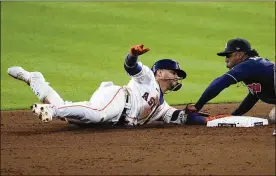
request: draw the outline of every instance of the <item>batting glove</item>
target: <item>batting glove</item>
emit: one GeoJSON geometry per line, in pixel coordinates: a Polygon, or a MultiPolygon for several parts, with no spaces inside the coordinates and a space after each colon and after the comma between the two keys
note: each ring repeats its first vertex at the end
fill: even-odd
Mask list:
{"type": "Polygon", "coordinates": [[[131,47],[130,50],[130,55],[134,57],[136,57],[145,53],[151,50],[149,49],[151,48],[142,48],[145,46],[142,44],[138,45],[136,45],[131,47]]]}

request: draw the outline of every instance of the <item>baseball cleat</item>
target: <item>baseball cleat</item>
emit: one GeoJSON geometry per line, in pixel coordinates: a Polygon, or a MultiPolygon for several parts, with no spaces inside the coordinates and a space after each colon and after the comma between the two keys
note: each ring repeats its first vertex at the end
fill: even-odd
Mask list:
{"type": "Polygon", "coordinates": [[[50,105],[51,104],[33,104],[31,107],[32,112],[39,117],[39,119],[43,122],[47,122],[52,121],[52,112],[50,108],[51,108],[50,105]]]}
{"type": "Polygon", "coordinates": [[[39,116],[41,112],[41,106],[42,108],[41,104],[34,104],[31,106],[30,107],[32,111],[35,115],[39,116]]]}
{"type": "Polygon", "coordinates": [[[22,67],[15,66],[8,68],[8,71],[7,71],[10,76],[16,79],[21,80],[28,84],[29,84],[30,74],[29,72],[25,70],[22,67]]]}

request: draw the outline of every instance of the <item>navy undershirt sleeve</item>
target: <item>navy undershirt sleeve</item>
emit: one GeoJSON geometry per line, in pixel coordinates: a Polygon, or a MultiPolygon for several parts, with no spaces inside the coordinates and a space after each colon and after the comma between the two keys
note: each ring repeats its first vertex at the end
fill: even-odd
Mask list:
{"type": "Polygon", "coordinates": [[[128,54],[125,60],[124,67],[128,74],[132,76],[138,74],[142,69],[141,65],[140,65],[137,63],[138,57],[134,57],[129,54],[128,54]]]}
{"type": "Polygon", "coordinates": [[[232,115],[236,115],[236,116],[245,114],[246,113],[255,105],[258,100],[259,100],[257,96],[253,95],[250,92],[245,98],[240,105],[232,114],[232,115]]]}

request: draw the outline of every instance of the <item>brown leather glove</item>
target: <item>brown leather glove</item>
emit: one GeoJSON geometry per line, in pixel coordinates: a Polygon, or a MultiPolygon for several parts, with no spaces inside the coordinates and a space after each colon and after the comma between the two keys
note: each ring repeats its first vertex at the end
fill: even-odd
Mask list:
{"type": "Polygon", "coordinates": [[[185,108],[184,109],[186,113],[191,113],[198,112],[198,111],[195,106],[194,104],[187,104],[185,108]]]}
{"type": "Polygon", "coordinates": [[[145,46],[143,44],[139,44],[139,45],[132,46],[130,49],[130,55],[134,57],[136,57],[145,53],[151,50],[149,49],[151,48],[142,48],[145,46]]]}

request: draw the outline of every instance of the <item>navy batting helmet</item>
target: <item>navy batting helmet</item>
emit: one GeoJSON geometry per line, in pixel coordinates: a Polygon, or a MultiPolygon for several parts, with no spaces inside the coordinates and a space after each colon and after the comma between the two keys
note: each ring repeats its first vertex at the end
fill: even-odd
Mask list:
{"type": "Polygon", "coordinates": [[[163,69],[172,70],[176,72],[178,76],[179,77],[183,79],[185,79],[187,75],[186,72],[181,69],[180,68],[179,63],[177,61],[170,59],[162,59],[158,61],[152,66],[151,70],[155,73],[158,69],[163,69]]]}
{"type": "MultiPolygon", "coordinates": [[[[186,72],[181,69],[180,68],[179,63],[177,61],[170,59],[162,59],[158,61],[152,66],[151,70],[153,71],[154,75],[155,74],[157,70],[162,69],[172,70],[176,72],[179,78],[179,80],[185,79],[187,75],[186,76],[186,72]]],[[[178,91],[182,86],[182,84],[178,82],[177,82],[172,89],[169,90],[174,91],[178,91]]]]}

